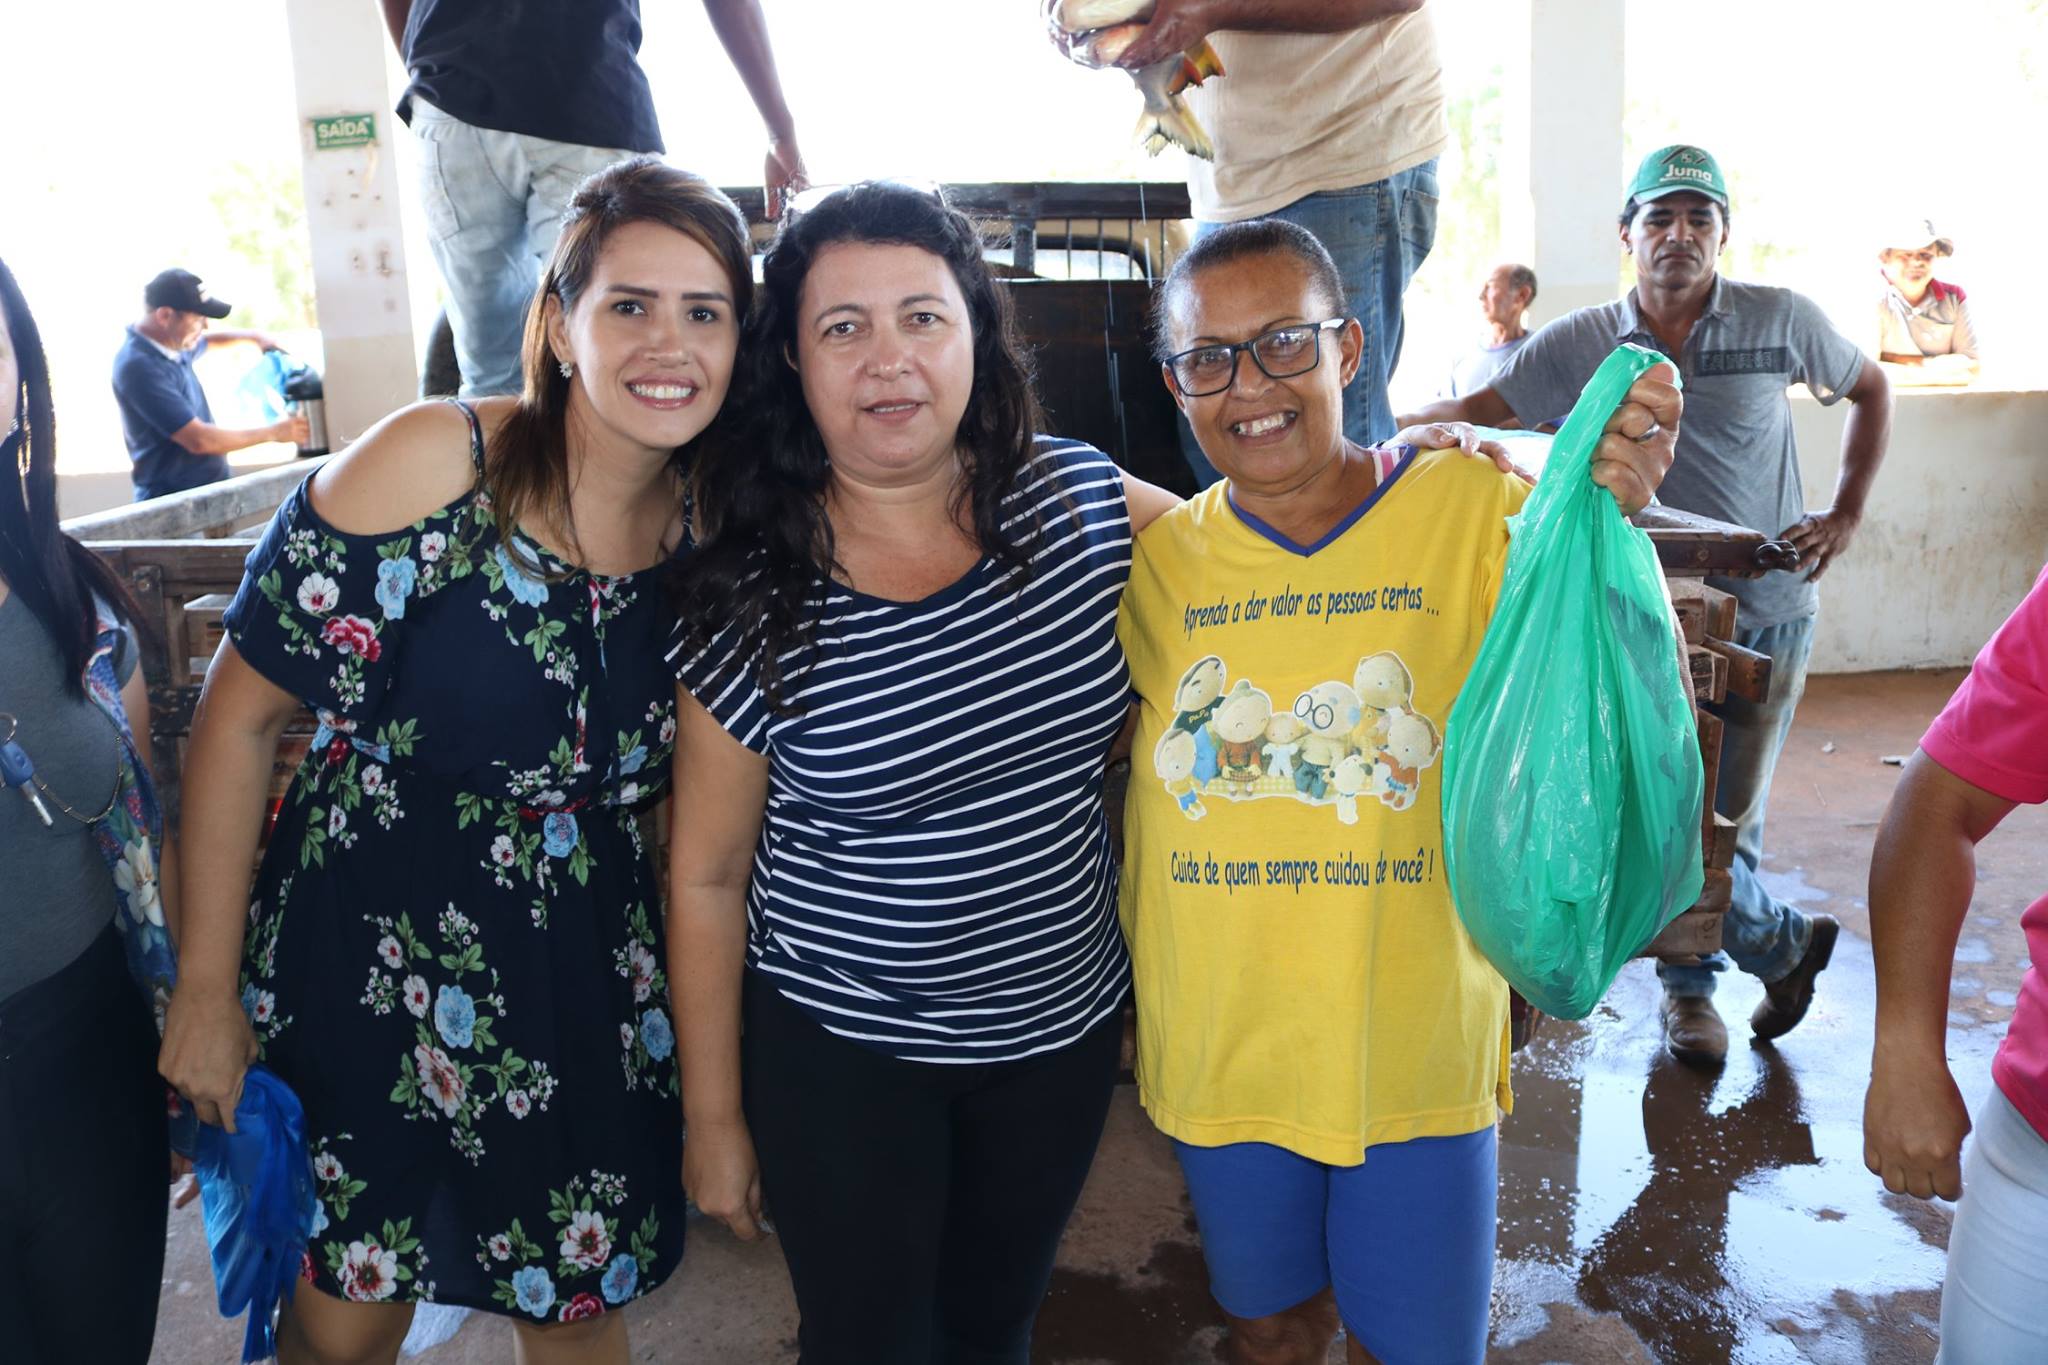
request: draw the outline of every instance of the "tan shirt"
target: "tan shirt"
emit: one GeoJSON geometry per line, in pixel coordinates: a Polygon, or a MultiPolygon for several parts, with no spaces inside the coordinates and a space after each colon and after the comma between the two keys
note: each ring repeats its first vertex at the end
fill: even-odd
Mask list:
{"type": "Polygon", "coordinates": [[[1186,92],[1187,101],[1217,147],[1215,163],[1189,159],[1189,187],[1195,218],[1211,222],[1238,221],[1270,213],[1309,194],[1370,184],[1437,157],[1449,140],[1433,21],[1426,9],[1375,21],[1341,34],[1260,34],[1225,32],[1210,36],[1227,74],[1186,92]]]}
{"type": "Polygon", "coordinates": [[[1886,280],[1879,303],[1879,354],[1934,356],[1957,355],[1978,359],[1978,345],[1964,290],[1935,279],[1918,305],[1908,303],[1901,292],[1886,280]]]}

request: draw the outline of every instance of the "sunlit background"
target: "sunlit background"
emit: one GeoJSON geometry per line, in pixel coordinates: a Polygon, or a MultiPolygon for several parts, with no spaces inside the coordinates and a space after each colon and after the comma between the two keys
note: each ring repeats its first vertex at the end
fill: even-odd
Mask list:
{"type": "MultiPolygon", "coordinates": [[[[1904,211],[1930,216],[1958,245],[1942,276],[1967,287],[1987,351],[1986,384],[2036,388],[2048,373],[2048,338],[2027,316],[2041,307],[2043,189],[2036,142],[2048,121],[2048,6],[2041,0],[1977,0],[1932,7],[1914,0],[1865,0],[1857,5],[1728,0],[1712,6],[1628,3],[1626,146],[1615,189],[1641,154],[1674,139],[1705,144],[1728,170],[1735,198],[1728,274],[1809,292],[1851,336],[1867,344],[1874,313],[1876,226],[1904,211]]],[[[108,385],[112,358],[148,277],[172,263],[192,268],[237,309],[226,325],[264,328],[317,357],[310,254],[299,197],[300,142],[283,8],[276,0],[215,0],[193,7],[106,0],[96,5],[11,6],[0,26],[8,56],[0,100],[8,144],[0,158],[0,253],[20,277],[51,351],[67,470],[120,469],[126,462],[108,385]]],[[[958,181],[1180,179],[1179,153],[1149,159],[1134,144],[1137,96],[1121,76],[1071,67],[1043,41],[1035,0],[900,0],[886,7],[827,0],[763,0],[806,159],[818,182],[888,173],[958,181]]],[[[1408,296],[1409,337],[1394,387],[1397,406],[1433,394],[1453,355],[1476,338],[1478,282],[1504,251],[1491,179],[1506,132],[1502,73],[1516,60],[1507,15],[1530,0],[1434,0],[1454,138],[1439,167],[1445,193],[1437,245],[1408,296]]],[[[755,113],[696,4],[647,3],[643,52],[671,158],[728,186],[758,182],[764,145],[755,113]]],[[[408,201],[408,263],[421,339],[436,312],[439,279],[408,201]]]]}

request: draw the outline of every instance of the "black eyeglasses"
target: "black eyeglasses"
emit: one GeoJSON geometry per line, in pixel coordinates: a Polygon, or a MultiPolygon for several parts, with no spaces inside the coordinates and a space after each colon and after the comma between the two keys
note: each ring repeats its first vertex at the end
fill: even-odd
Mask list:
{"type": "Polygon", "coordinates": [[[1200,397],[1222,392],[1233,385],[1240,355],[1248,352],[1261,372],[1271,379],[1285,379],[1309,372],[1320,362],[1320,335],[1342,327],[1348,319],[1341,317],[1277,328],[1240,343],[1200,345],[1169,357],[1165,363],[1183,396],[1200,397]]]}

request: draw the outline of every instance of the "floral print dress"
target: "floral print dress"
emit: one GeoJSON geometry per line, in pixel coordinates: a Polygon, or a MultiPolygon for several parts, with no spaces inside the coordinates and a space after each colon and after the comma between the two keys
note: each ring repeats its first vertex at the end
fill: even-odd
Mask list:
{"type": "MultiPolygon", "coordinates": [[[[676,1267],[682,1250],[681,1122],[656,882],[633,815],[665,788],[675,727],[672,681],[660,654],[671,622],[656,571],[609,578],[574,569],[521,540],[537,575],[501,543],[482,487],[400,532],[375,536],[345,535],[321,521],[303,483],[280,508],[250,560],[225,624],[248,664],[314,708],[320,728],[280,807],[251,903],[241,995],[267,1063],[303,1100],[320,1201],[305,1276],[345,1300],[447,1302],[542,1322],[592,1317],[649,1291],[676,1267]]],[[[466,405],[480,481],[482,433],[466,405]]]]}

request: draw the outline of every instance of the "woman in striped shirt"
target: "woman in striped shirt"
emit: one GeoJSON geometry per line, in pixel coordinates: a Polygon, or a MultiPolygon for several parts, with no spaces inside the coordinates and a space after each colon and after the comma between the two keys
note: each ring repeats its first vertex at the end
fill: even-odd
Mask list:
{"type": "Polygon", "coordinates": [[[1128,677],[1114,628],[1134,531],[1174,502],[1085,445],[1045,438],[1008,317],[972,224],[930,192],[866,183],[793,214],[765,259],[762,302],[748,328],[745,427],[696,476],[698,549],[683,569],[673,660],[680,684],[669,946],[688,1132],[683,1178],[695,1201],[745,1239],[759,1234],[763,1197],[772,1206],[801,1311],[800,1350],[806,1362],[1023,1361],[1059,1238],[1095,1151],[1113,1084],[1129,970],[1115,915],[1116,873],[1100,791],[1105,758],[1127,712],[1128,677]]]}

